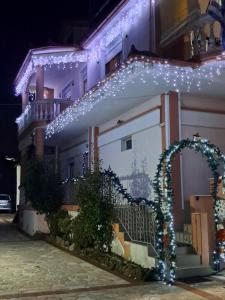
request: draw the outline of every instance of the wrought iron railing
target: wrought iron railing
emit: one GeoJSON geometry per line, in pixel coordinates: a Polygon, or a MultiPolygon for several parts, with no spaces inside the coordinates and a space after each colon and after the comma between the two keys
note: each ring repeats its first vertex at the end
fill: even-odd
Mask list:
{"type": "Polygon", "coordinates": [[[156,235],[155,214],[153,209],[154,203],[143,198],[135,199],[124,189],[120,182],[119,178],[110,170],[106,170],[104,173],[104,180],[107,180],[107,190],[106,194],[113,198],[115,209],[116,217],[127,237],[130,241],[143,244],[148,245],[151,255],[157,255],[156,246],[156,235]]]}
{"type": "MultiPolygon", "coordinates": [[[[114,203],[115,211],[115,222],[119,223],[123,232],[124,232],[126,236],[129,241],[147,245],[148,247],[148,251],[151,256],[157,256],[156,245],[156,230],[154,206],[154,202],[147,200],[143,198],[134,199],[121,184],[119,178],[110,170],[105,170],[102,174],[102,197],[103,201],[107,201],[114,203]]],[[[63,180],[63,184],[65,193],[63,204],[80,204],[75,200],[76,190],[76,178],[63,180]]]]}
{"type": "Polygon", "coordinates": [[[76,189],[77,187],[74,181],[69,181],[63,184],[64,195],[63,204],[72,204],[77,205],[78,203],[78,201],[76,201],[76,197],[75,197],[77,189],[76,191],[76,189]]]}

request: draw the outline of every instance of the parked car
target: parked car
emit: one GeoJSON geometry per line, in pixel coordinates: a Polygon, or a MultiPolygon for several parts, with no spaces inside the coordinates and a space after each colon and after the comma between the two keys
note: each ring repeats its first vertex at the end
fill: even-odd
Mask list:
{"type": "Polygon", "coordinates": [[[10,212],[12,211],[12,205],[10,195],[6,194],[0,194],[0,211],[4,211],[2,210],[10,212]]]}

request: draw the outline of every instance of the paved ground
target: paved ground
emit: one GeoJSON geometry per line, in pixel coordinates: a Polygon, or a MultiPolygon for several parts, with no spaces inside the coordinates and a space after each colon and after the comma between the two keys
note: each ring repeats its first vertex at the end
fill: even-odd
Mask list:
{"type": "Polygon", "coordinates": [[[136,285],[130,283],[112,274],[95,267],[42,241],[32,241],[18,232],[14,226],[10,224],[12,217],[0,214],[0,299],[38,299],[45,300],[49,299],[82,300],[112,300],[116,299],[121,300],[180,300],[225,300],[225,279],[224,274],[216,278],[212,278],[208,281],[190,285],[179,283],[177,286],[170,288],[159,283],[155,283],[136,285]]]}

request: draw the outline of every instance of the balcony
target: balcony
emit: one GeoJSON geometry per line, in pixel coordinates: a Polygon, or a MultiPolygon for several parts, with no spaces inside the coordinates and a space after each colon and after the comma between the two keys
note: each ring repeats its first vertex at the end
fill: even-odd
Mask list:
{"type": "Polygon", "coordinates": [[[196,59],[203,59],[208,56],[221,54],[223,50],[221,40],[221,29],[220,24],[213,19],[207,14],[200,14],[195,13],[190,15],[183,21],[178,23],[171,28],[162,35],[161,39],[160,44],[162,48],[168,57],[179,56],[175,49],[180,49],[179,52],[183,52],[183,48],[181,44],[181,39],[184,46],[184,51],[181,55],[184,60],[196,59]]]}
{"type": "Polygon", "coordinates": [[[207,56],[215,54],[220,54],[222,50],[223,51],[222,47],[221,38],[221,28],[218,22],[217,22],[207,15],[203,15],[193,26],[189,32],[190,40],[191,41],[190,58],[195,57],[202,57],[207,56]]]}
{"type": "Polygon", "coordinates": [[[41,121],[45,121],[46,123],[50,122],[56,118],[62,111],[73,103],[74,102],[70,100],[56,99],[47,99],[49,100],[44,100],[29,102],[24,111],[17,119],[16,122],[18,126],[18,130],[19,136],[31,123],[41,121]]]}

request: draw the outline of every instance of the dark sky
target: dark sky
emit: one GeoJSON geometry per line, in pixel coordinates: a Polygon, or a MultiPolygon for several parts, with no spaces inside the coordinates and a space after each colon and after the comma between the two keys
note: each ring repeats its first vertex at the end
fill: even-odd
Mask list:
{"type": "MultiPolygon", "coordinates": [[[[0,146],[0,153],[17,154],[17,143],[15,119],[21,113],[21,103],[20,98],[14,96],[13,85],[13,81],[19,68],[29,49],[45,45],[50,40],[59,42],[58,38],[63,23],[66,21],[92,17],[97,13],[102,5],[108,2],[107,0],[93,0],[53,1],[49,0],[41,1],[14,1],[6,0],[0,10],[0,137],[1,141],[0,146]],[[91,10],[89,9],[91,1],[91,10]]],[[[110,4],[105,8],[105,13],[118,3],[120,0],[112,0],[110,4]]],[[[92,22],[94,26],[99,20],[92,22]]]]}

